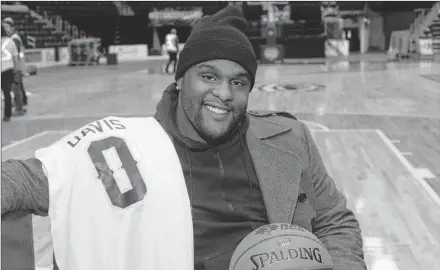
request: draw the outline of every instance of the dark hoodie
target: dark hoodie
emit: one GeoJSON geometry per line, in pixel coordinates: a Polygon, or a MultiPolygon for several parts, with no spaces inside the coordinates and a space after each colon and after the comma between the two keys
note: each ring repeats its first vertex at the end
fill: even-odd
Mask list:
{"type": "Polygon", "coordinates": [[[233,133],[230,140],[221,145],[214,146],[195,141],[182,135],[178,129],[175,116],[178,100],[178,92],[173,82],[165,91],[158,105],[155,117],[171,137],[181,162],[192,207],[194,234],[195,270],[228,269],[230,259],[235,248],[242,239],[253,230],[262,225],[267,224],[268,220],[257,178],[246,142],[245,134],[249,124],[248,120],[233,133]]]}

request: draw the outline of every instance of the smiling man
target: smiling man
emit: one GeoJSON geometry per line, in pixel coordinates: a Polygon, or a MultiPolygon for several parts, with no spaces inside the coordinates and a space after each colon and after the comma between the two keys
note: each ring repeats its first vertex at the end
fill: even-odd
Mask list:
{"type": "MultiPolygon", "coordinates": [[[[109,257],[124,263],[118,269],[191,269],[194,263],[194,270],[226,270],[239,242],[252,231],[268,223],[288,223],[300,226],[315,234],[324,244],[338,270],[357,270],[366,269],[363,257],[361,232],[355,216],[346,206],[346,199],[327,172],[316,146],[307,127],[286,112],[247,112],[248,99],[255,81],[257,62],[252,45],[244,33],[246,22],[241,9],[230,6],[213,15],[203,17],[195,26],[180,54],[174,82],[165,90],[154,118],[126,118],[108,117],[89,124],[49,147],[38,151],[35,158],[2,162],[1,195],[2,222],[8,220],[8,231],[2,227],[2,263],[13,269],[32,269],[40,257],[45,265],[52,260],[53,251],[61,269],[79,269],[78,265],[99,270],[113,267],[112,261],[102,259],[109,257]],[[27,213],[51,216],[51,232],[45,226],[42,233],[55,239],[53,247],[45,242],[42,251],[31,246],[38,236],[29,222],[27,213]],[[115,179],[128,178],[132,186],[123,191],[115,179]],[[158,176],[175,173],[166,183],[158,176]],[[161,267],[149,265],[156,261],[166,263],[161,267]],[[149,213],[148,218],[140,220],[139,213],[149,213]],[[148,163],[164,161],[163,166],[148,163]],[[182,214],[187,217],[188,222],[182,222],[182,214]],[[154,253],[144,249],[154,246],[154,253]],[[178,267],[169,267],[169,263],[177,263],[178,267]],[[182,262],[190,263],[189,267],[184,267],[182,262]],[[194,256],[192,252],[192,240],[194,244],[194,256]]],[[[296,267],[293,259],[291,269],[296,267]]]]}
{"type": "Polygon", "coordinates": [[[337,269],[367,269],[363,260],[362,241],[359,225],[353,213],[346,208],[346,199],[337,189],[332,179],[327,173],[318,151],[306,126],[284,112],[247,112],[248,100],[255,81],[257,62],[252,45],[245,34],[246,22],[241,9],[230,6],[213,15],[203,17],[194,27],[180,54],[174,82],[168,87],[158,105],[155,117],[170,135],[179,157],[185,178],[192,208],[195,252],[195,270],[220,270],[227,269],[233,252],[239,243],[248,233],[265,224],[279,222],[296,224],[314,233],[326,246],[337,269]]]}

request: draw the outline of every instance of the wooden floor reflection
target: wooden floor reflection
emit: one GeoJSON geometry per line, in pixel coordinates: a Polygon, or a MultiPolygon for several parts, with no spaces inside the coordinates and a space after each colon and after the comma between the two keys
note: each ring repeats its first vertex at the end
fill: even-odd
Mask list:
{"type": "Polygon", "coordinates": [[[417,176],[413,174],[413,169],[406,166],[399,158],[387,139],[380,131],[372,130],[334,130],[330,131],[317,131],[312,133],[330,174],[334,179],[337,185],[347,197],[349,206],[356,214],[361,226],[364,242],[364,247],[368,269],[374,270],[391,269],[407,270],[420,269],[440,269],[440,204],[423,186],[417,176]]]}

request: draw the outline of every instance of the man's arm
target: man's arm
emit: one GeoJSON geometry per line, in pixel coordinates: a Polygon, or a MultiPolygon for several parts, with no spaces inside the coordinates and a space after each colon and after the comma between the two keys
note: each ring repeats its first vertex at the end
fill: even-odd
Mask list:
{"type": "Polygon", "coordinates": [[[312,182],[315,193],[315,199],[312,204],[316,211],[316,219],[314,223],[313,233],[322,241],[329,253],[335,266],[335,270],[362,270],[367,269],[364,260],[363,245],[360,227],[353,212],[347,208],[345,196],[338,190],[333,180],[328,174],[319,152],[312,138],[309,130],[303,125],[306,135],[310,158],[310,163],[312,182]]]}
{"type": "Polygon", "coordinates": [[[32,158],[25,160],[9,160],[2,162],[1,171],[1,215],[18,210],[25,210],[38,215],[47,216],[49,205],[49,199],[48,180],[44,172],[42,164],[38,159],[32,158]]]}
{"type": "Polygon", "coordinates": [[[14,65],[14,72],[16,75],[16,73],[21,71],[20,66],[20,62],[18,48],[16,44],[14,40],[12,39],[13,42],[9,44],[8,45],[9,50],[12,56],[12,58],[14,65]]]}

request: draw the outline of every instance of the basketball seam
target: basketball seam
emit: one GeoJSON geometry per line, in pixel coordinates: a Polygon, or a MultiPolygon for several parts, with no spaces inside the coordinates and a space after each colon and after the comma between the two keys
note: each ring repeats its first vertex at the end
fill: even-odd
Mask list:
{"type": "Polygon", "coordinates": [[[310,236],[295,235],[284,234],[280,235],[277,235],[267,238],[261,240],[254,244],[248,248],[239,256],[234,264],[233,268],[234,270],[237,264],[244,255],[245,254],[251,249],[255,246],[264,241],[272,239],[276,237],[289,236],[295,236],[299,237],[306,238],[315,242],[319,244],[322,248],[326,249],[320,242],[314,239],[308,238],[310,236]]]}

